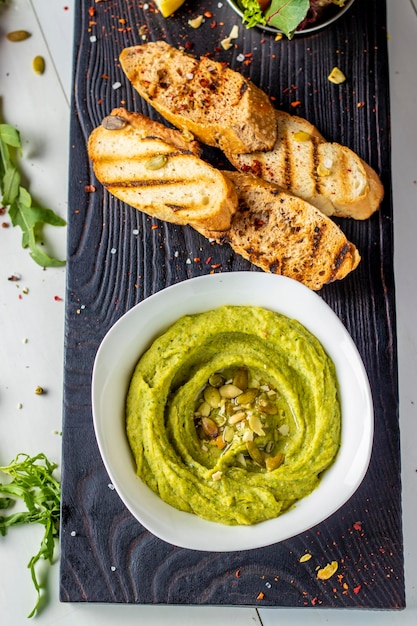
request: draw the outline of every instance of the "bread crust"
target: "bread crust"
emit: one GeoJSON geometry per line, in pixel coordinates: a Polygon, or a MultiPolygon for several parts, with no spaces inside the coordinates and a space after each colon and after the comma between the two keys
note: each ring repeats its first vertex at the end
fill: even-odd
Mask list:
{"type": "Polygon", "coordinates": [[[319,290],[326,284],[342,279],[358,266],[360,259],[359,251],[345,236],[336,224],[315,207],[303,200],[282,190],[275,185],[262,180],[251,175],[234,172],[223,172],[235,185],[239,198],[239,211],[233,216],[230,230],[220,234],[206,229],[196,228],[200,233],[221,243],[227,243],[239,254],[266,272],[281,274],[301,282],[313,290],[319,290]]]}
{"type": "Polygon", "coordinates": [[[164,41],[157,41],[127,48],[120,53],[120,63],[127,77],[139,94],[173,125],[181,129],[187,129],[200,141],[208,145],[218,147],[231,153],[237,153],[267,150],[273,147],[277,133],[275,121],[275,111],[267,95],[242,75],[223,64],[204,57],[198,59],[184,52],[171,47],[164,41]]]}
{"type": "Polygon", "coordinates": [[[275,184],[315,205],[328,216],[352,218],[362,220],[369,218],[379,207],[384,195],[384,189],[376,172],[350,149],[337,143],[326,141],[316,128],[305,119],[276,110],[277,140],[271,151],[236,154],[226,149],[225,153],[230,162],[240,171],[248,172],[275,184]]]}

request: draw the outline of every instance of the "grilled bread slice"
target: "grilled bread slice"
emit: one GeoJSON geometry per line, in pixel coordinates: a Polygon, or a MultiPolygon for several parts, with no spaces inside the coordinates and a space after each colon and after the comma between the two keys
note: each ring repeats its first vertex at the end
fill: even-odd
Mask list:
{"type": "Polygon", "coordinates": [[[233,172],[224,172],[235,185],[239,198],[239,211],[233,216],[231,227],[223,233],[197,228],[200,233],[220,243],[229,243],[233,250],[267,272],[279,274],[292,278],[304,284],[313,290],[319,290],[326,284],[343,278],[358,266],[360,259],[359,252],[353,244],[348,241],[338,226],[318,209],[298,197],[291,195],[272,184],[248,174],[233,172]]]}
{"type": "Polygon", "coordinates": [[[339,144],[327,142],[313,125],[301,118],[282,111],[276,111],[277,139],[273,149],[269,151],[237,154],[226,148],[225,152],[228,159],[239,171],[248,172],[275,184],[313,204],[329,216],[354,218],[360,220],[368,219],[379,207],[385,191],[375,171],[350,149],[339,144]]]}
{"type": "Polygon", "coordinates": [[[199,140],[208,145],[218,147],[230,153],[242,153],[272,149],[277,133],[274,108],[266,94],[237,72],[232,70],[223,64],[203,57],[199,60],[188,54],[174,48],[163,41],[155,41],[123,49],[120,56],[121,65],[127,77],[139,94],[173,125],[181,129],[187,129],[199,140]]]}
{"type": "Polygon", "coordinates": [[[181,225],[193,224],[219,231],[229,228],[232,214],[237,210],[238,202],[236,191],[232,182],[218,170],[199,158],[200,151],[198,142],[187,140],[181,132],[170,129],[138,113],[129,112],[122,108],[116,108],[104,119],[102,125],[93,130],[88,140],[88,152],[97,179],[115,196],[130,205],[156,218],[181,225]]]}

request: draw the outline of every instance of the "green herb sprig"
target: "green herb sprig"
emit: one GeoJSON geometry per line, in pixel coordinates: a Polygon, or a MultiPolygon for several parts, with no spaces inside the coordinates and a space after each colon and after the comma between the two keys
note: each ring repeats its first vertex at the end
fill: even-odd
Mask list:
{"type": "Polygon", "coordinates": [[[31,457],[26,454],[21,453],[7,466],[0,467],[1,472],[9,476],[12,480],[6,484],[0,483],[0,509],[4,511],[12,507],[18,499],[22,500],[26,506],[26,511],[12,513],[8,515],[0,514],[0,535],[4,536],[10,527],[25,524],[33,524],[38,523],[44,526],[44,534],[38,553],[31,558],[28,565],[37,594],[37,600],[33,609],[27,617],[32,618],[40,607],[42,596],[42,586],[36,571],[36,565],[41,558],[53,563],[55,545],[59,535],[60,503],[60,484],[52,474],[58,465],[51,463],[43,453],[31,457]]]}
{"type": "Polygon", "coordinates": [[[43,267],[59,267],[65,265],[65,261],[59,260],[50,256],[40,248],[42,226],[46,224],[57,226],[64,226],[67,222],[50,209],[35,206],[29,192],[22,184],[22,177],[16,165],[13,156],[22,154],[22,145],[19,131],[14,127],[8,124],[0,123],[0,185],[1,201],[4,206],[9,208],[9,213],[13,226],[19,226],[22,231],[22,248],[29,248],[31,256],[36,263],[43,267]]]}

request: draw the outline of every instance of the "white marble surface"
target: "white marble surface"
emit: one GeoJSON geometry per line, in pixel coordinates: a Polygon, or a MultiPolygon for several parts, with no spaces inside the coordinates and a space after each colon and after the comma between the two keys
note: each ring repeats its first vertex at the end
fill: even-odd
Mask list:
{"type": "MultiPolygon", "coordinates": [[[[417,544],[414,531],[417,514],[417,414],[416,403],[417,347],[417,298],[416,294],[417,248],[417,126],[415,122],[417,106],[417,85],[415,69],[417,54],[417,15],[409,0],[388,0],[388,17],[392,127],[392,160],[395,225],[395,253],[400,389],[400,421],[401,429],[407,608],[400,612],[326,610],[320,609],[274,609],[129,606],[60,604],[58,599],[59,569],[57,563],[50,572],[49,603],[35,621],[45,626],[59,625],[104,626],[117,622],[120,626],[145,623],[149,626],[226,625],[233,621],[241,626],[288,624],[294,626],[308,622],[312,626],[327,624],[368,626],[385,624],[406,626],[417,625],[417,544]]],[[[43,451],[53,460],[59,461],[62,393],[64,301],[65,281],[65,269],[41,270],[21,247],[19,230],[11,228],[0,228],[0,464],[7,463],[19,452],[35,453],[43,451]],[[38,397],[34,392],[37,385],[43,386],[47,393],[38,397]],[[6,280],[12,274],[21,274],[21,280],[13,282],[6,280]]],[[[2,119],[18,127],[24,140],[22,165],[33,195],[43,204],[66,217],[69,120],[69,105],[71,85],[72,26],[75,0],[9,0],[9,7],[0,13],[0,111],[2,119]],[[18,45],[5,41],[4,33],[22,28],[31,32],[33,37],[18,45]],[[47,61],[46,72],[41,78],[31,70],[32,57],[41,53],[47,61]]],[[[41,528],[12,528],[6,537],[0,537],[0,625],[21,626],[35,601],[35,594],[26,564],[40,543],[41,528]]],[[[56,255],[64,258],[66,228],[48,231],[48,238],[56,255]]],[[[9,221],[7,216],[0,216],[0,224],[9,221]]]]}

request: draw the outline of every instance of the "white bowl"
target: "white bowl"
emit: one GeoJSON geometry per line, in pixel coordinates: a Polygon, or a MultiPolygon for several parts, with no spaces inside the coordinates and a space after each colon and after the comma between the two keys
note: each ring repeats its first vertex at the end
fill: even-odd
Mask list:
{"type": "MultiPolygon", "coordinates": [[[[353,4],[354,0],[347,0],[344,6],[339,9],[336,5],[333,7],[329,7],[329,12],[315,23],[308,27],[301,30],[296,31],[294,35],[308,35],[320,30],[330,25],[344,15],[344,14],[353,4]]],[[[238,0],[226,0],[230,6],[240,17],[242,20],[244,11],[238,0]]],[[[265,25],[258,24],[256,27],[275,34],[282,32],[277,28],[265,25]]]]}
{"type": "Polygon", "coordinates": [[[258,272],[232,272],[196,277],[169,287],[149,297],[128,311],[107,333],[97,352],[92,376],[92,405],[95,431],[101,455],[110,478],[122,501],[138,521],[156,536],[176,546],[205,551],[231,551],[257,548],[284,540],[303,532],[324,520],[342,506],[353,494],[361,483],[369,464],[373,438],[373,405],[368,379],[360,356],[349,334],[337,316],[319,295],[292,279],[258,272]],[[318,338],[335,364],[340,390],[342,417],[341,446],[334,463],[324,474],[318,487],[289,511],[274,519],[250,526],[229,526],[207,521],[192,514],[179,511],[164,502],[137,477],[125,430],[125,400],[130,379],[137,361],[153,340],[183,315],[203,312],[225,304],[258,306],[275,311],[296,319],[318,338]]]}

